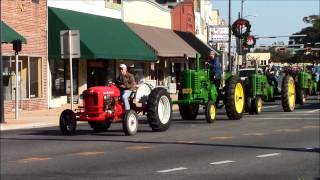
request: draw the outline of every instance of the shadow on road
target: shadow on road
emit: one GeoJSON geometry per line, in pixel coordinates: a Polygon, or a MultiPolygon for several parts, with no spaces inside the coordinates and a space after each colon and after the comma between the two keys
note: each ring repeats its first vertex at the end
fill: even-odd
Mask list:
{"type": "MultiPolygon", "coordinates": [[[[262,149],[275,150],[288,151],[316,153],[320,153],[320,148],[314,148],[310,149],[302,148],[292,148],[280,147],[260,146],[242,145],[224,144],[220,144],[200,143],[195,143],[175,142],[171,142],[151,141],[140,141],[120,140],[111,140],[83,139],[61,139],[41,138],[0,138],[1,140],[20,141],[57,141],[78,142],[100,142],[119,143],[140,144],[153,144],[172,145],[176,145],[197,146],[205,146],[213,148],[220,147],[236,148],[255,149],[262,149]]],[[[93,135],[100,136],[107,136],[109,135],[103,134],[95,134],[93,135]]]]}

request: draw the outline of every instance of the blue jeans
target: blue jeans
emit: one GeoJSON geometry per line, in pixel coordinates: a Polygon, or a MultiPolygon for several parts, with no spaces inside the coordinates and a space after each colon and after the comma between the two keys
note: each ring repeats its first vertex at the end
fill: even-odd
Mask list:
{"type": "Polygon", "coordinates": [[[130,110],[130,107],[129,98],[132,92],[131,90],[123,90],[122,93],[122,99],[124,103],[125,107],[125,110],[130,110]]]}

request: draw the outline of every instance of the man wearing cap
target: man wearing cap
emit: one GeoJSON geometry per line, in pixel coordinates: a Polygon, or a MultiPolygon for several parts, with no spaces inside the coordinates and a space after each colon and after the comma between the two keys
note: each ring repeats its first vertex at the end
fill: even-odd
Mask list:
{"type": "Polygon", "coordinates": [[[125,110],[130,110],[129,96],[131,95],[132,91],[135,87],[136,85],[135,80],[133,75],[127,71],[127,66],[124,64],[120,64],[120,72],[121,70],[119,77],[117,78],[117,82],[121,89],[122,99],[125,105],[125,110]]]}
{"type": "Polygon", "coordinates": [[[218,89],[220,86],[222,75],[222,70],[221,65],[219,60],[216,56],[215,52],[213,51],[211,51],[209,55],[209,62],[206,63],[208,64],[211,71],[210,76],[211,74],[210,80],[211,78],[218,89]]]}

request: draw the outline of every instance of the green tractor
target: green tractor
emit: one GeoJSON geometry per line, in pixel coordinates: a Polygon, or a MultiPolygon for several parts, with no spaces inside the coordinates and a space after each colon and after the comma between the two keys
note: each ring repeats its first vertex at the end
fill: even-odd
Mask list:
{"type": "Polygon", "coordinates": [[[316,95],[319,87],[318,86],[319,83],[316,80],[316,76],[310,73],[303,70],[299,72],[298,72],[296,80],[296,88],[297,94],[296,98],[297,103],[301,104],[302,106],[306,101],[307,97],[310,95],[316,95]]]}
{"type": "MultiPolygon", "coordinates": [[[[177,101],[173,101],[173,104],[178,104],[181,117],[186,120],[186,119],[191,120],[195,119],[198,113],[200,105],[204,105],[206,120],[209,123],[213,123],[216,118],[216,104],[218,99],[218,95],[219,87],[216,87],[210,77],[210,72],[209,68],[201,69],[200,64],[200,56],[201,55],[197,54],[196,63],[195,69],[189,69],[182,72],[182,81],[181,83],[182,87],[180,88],[177,101]]],[[[239,119],[242,117],[244,109],[244,90],[243,86],[239,77],[226,73],[224,77],[226,84],[224,88],[223,92],[219,93],[225,97],[223,97],[227,115],[231,119],[239,119]]]]}
{"type": "Polygon", "coordinates": [[[262,109],[262,105],[263,101],[268,102],[274,102],[277,95],[281,95],[282,105],[284,112],[293,112],[295,105],[295,85],[294,80],[291,75],[286,75],[283,79],[282,83],[281,92],[280,94],[275,93],[277,92],[276,88],[274,84],[269,84],[268,81],[267,76],[262,73],[257,71],[257,66],[255,73],[250,74],[248,78],[246,92],[246,111],[250,114],[257,114],[261,113],[262,109]]]}

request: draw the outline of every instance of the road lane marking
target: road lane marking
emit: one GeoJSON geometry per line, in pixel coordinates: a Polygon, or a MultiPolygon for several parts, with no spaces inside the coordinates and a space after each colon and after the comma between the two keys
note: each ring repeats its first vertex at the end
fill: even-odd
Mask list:
{"type": "Polygon", "coordinates": [[[320,128],[320,126],[318,125],[309,125],[307,126],[302,127],[305,129],[320,128]]]}
{"type": "Polygon", "coordinates": [[[300,113],[296,113],[292,112],[294,113],[279,113],[276,115],[286,116],[290,115],[295,116],[299,115],[304,116],[314,116],[318,114],[312,113],[306,113],[308,112],[300,113]]]}
{"type": "Polygon", "coordinates": [[[209,163],[212,165],[217,165],[229,163],[235,162],[236,161],[228,160],[224,160],[226,161],[221,161],[209,163]]]}
{"type": "Polygon", "coordinates": [[[311,113],[319,111],[320,109],[316,109],[314,110],[308,111],[306,112],[311,113]]]}
{"type": "Polygon", "coordinates": [[[272,108],[277,107],[281,105],[274,105],[272,106],[264,106],[263,109],[264,109],[272,108]]]}
{"type": "Polygon", "coordinates": [[[75,155],[84,156],[93,156],[97,155],[104,154],[104,152],[97,151],[93,151],[89,152],[90,151],[86,152],[82,152],[74,153],[75,155]]]}
{"type": "Polygon", "coordinates": [[[264,133],[248,133],[243,135],[250,136],[262,136],[266,134],[264,133]]]}
{"type": "Polygon", "coordinates": [[[276,156],[280,155],[280,153],[272,153],[270,154],[266,154],[255,156],[258,158],[263,158],[267,157],[276,156]]]}
{"type": "Polygon", "coordinates": [[[53,158],[45,157],[27,157],[29,158],[25,158],[17,161],[15,162],[22,163],[28,163],[38,161],[44,161],[52,159],[53,158]]]}
{"type": "Polygon", "coordinates": [[[189,168],[182,167],[178,167],[180,168],[175,168],[163,170],[157,171],[159,173],[166,173],[171,172],[185,170],[189,168]]]}
{"type": "Polygon", "coordinates": [[[229,136],[223,136],[219,137],[210,137],[209,140],[222,140],[229,139],[233,139],[233,137],[229,136]]]}
{"type": "Polygon", "coordinates": [[[128,150],[133,151],[137,151],[142,150],[149,149],[152,147],[148,146],[130,146],[125,148],[128,150]]]}
{"type": "Polygon", "coordinates": [[[189,144],[195,143],[195,141],[176,141],[176,143],[189,144]]]}
{"type": "Polygon", "coordinates": [[[274,131],[278,132],[299,132],[302,130],[298,129],[279,129],[274,131]]]}

